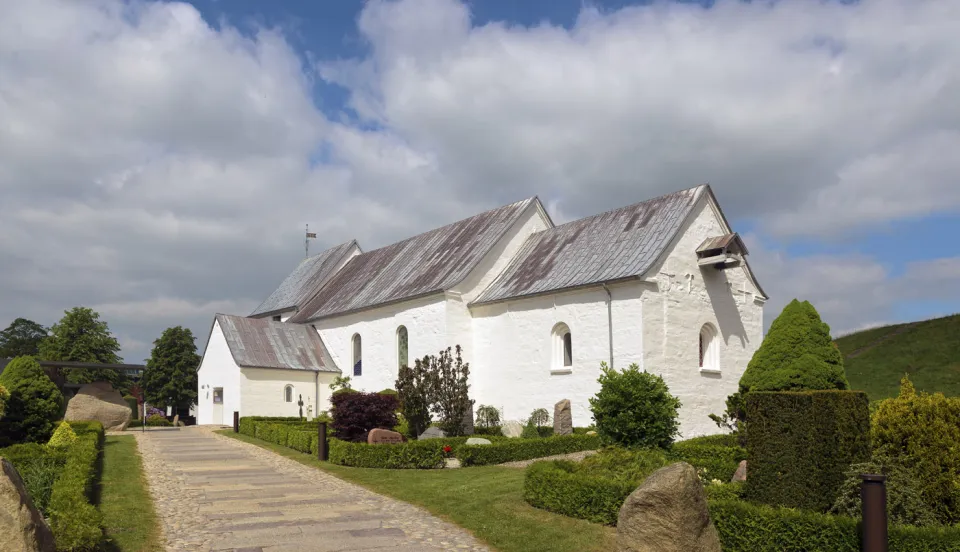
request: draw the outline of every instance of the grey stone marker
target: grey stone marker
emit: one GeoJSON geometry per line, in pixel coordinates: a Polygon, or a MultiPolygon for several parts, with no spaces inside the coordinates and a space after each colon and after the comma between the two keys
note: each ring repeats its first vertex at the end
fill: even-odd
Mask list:
{"type": "Polygon", "coordinates": [[[439,438],[443,438],[447,436],[445,434],[440,428],[431,426],[424,431],[419,437],[418,440],[430,439],[439,438]]]}
{"type": "Polygon", "coordinates": [[[556,403],[554,413],[554,435],[571,435],[573,432],[571,408],[571,404],[568,399],[564,399],[556,403]]]}

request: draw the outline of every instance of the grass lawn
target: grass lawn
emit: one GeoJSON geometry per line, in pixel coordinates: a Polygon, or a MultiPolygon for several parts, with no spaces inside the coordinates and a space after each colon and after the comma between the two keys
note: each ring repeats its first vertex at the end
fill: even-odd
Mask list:
{"type": "Polygon", "coordinates": [[[522,498],[524,470],[491,466],[436,470],[396,470],[353,468],[319,462],[313,456],[224,429],[220,434],[256,445],[309,466],[322,469],[339,478],[359,484],[371,490],[424,508],[434,514],[469,530],[477,537],[501,552],[570,552],[607,551],[615,549],[615,529],[551,513],[531,507],[522,498]]]}
{"type": "Polygon", "coordinates": [[[134,436],[107,436],[104,446],[102,475],[99,490],[99,508],[103,516],[106,539],[102,549],[109,551],[161,551],[159,522],[147,486],[141,460],[134,436]]]}
{"type": "Polygon", "coordinates": [[[848,379],[853,389],[866,391],[872,401],[895,396],[899,393],[899,380],[907,373],[918,390],[929,392],[941,392],[949,396],[960,396],[960,314],[911,324],[901,333],[890,336],[907,325],[902,324],[858,332],[835,340],[841,352],[845,355],[844,362],[848,379]],[[871,347],[854,358],[845,357],[859,348],[871,347]]]}

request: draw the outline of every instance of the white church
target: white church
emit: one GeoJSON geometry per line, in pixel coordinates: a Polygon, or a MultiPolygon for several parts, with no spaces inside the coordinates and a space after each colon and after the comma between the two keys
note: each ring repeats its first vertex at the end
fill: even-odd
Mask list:
{"type": "Polygon", "coordinates": [[[337,375],[350,376],[353,389],[372,391],[394,388],[399,366],[459,344],[470,367],[470,394],[475,403],[497,406],[503,420],[525,420],[535,408],[551,409],[558,400],[570,399],[575,426],[592,424],[588,399],[597,392],[601,361],[619,369],[635,363],[647,371],[661,375],[682,403],[680,418],[683,438],[718,432],[708,413],[720,413],[762,338],[764,293],[748,265],[746,246],[728,223],[709,185],[703,185],[556,226],[536,196],[373,250],[364,252],[354,240],[305,259],[250,316],[215,315],[198,372],[198,424],[231,424],[234,410],[245,416],[313,416],[329,408],[330,384],[337,375]]]}

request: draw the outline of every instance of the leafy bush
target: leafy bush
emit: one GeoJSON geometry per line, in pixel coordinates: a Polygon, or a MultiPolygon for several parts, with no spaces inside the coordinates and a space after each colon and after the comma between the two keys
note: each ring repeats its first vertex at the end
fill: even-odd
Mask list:
{"type": "Polygon", "coordinates": [[[807,391],[803,392],[750,392],[747,397],[749,475],[746,484],[746,494],[749,499],[762,503],[825,512],[833,505],[844,478],[844,472],[850,464],[864,462],[870,458],[868,399],[865,393],[850,391],[807,391]]]}
{"type": "Polygon", "coordinates": [[[77,440],[77,436],[67,421],[63,421],[58,424],[58,426],[48,443],[49,446],[54,447],[66,447],[72,444],[77,440]]]}
{"type": "Polygon", "coordinates": [[[435,378],[431,368],[431,357],[427,356],[422,359],[415,359],[414,366],[400,366],[397,379],[395,384],[402,414],[408,425],[408,434],[414,438],[422,434],[432,423],[431,407],[435,386],[434,382],[435,378]]]}
{"type": "Polygon", "coordinates": [[[765,391],[849,389],[844,370],[842,356],[831,339],[829,326],[823,322],[815,308],[807,301],[800,302],[794,298],[771,324],[770,329],[750,361],[739,383],[740,393],[744,395],[751,391],[765,391]]]}
{"type": "Polygon", "coordinates": [[[390,429],[397,425],[396,411],[398,406],[398,402],[395,396],[372,393],[355,392],[336,395],[331,398],[332,406],[331,412],[333,418],[332,427],[335,435],[338,439],[354,442],[365,441],[367,432],[377,428],[390,429]]]}
{"type": "Polygon", "coordinates": [[[480,430],[496,430],[496,434],[500,434],[500,426],[501,422],[499,410],[495,407],[491,405],[479,405],[476,412],[475,427],[475,431],[480,430]]]}
{"type": "Polygon", "coordinates": [[[409,423],[406,419],[402,414],[398,414],[397,419],[398,421],[396,426],[392,430],[410,439],[414,439],[417,437],[411,434],[409,423]]]}
{"type": "Polygon", "coordinates": [[[537,438],[541,437],[538,432],[537,427],[534,423],[533,419],[531,418],[524,427],[521,433],[521,438],[526,439],[537,438]]]}
{"type": "Polygon", "coordinates": [[[598,449],[601,443],[599,436],[566,435],[532,439],[507,439],[495,441],[489,445],[464,445],[455,452],[462,466],[497,464],[581,451],[598,449]]]}
{"type": "MultiPolygon", "coordinates": [[[[752,504],[741,499],[708,500],[711,519],[718,532],[724,552],[861,552],[859,519],[818,513],[794,509],[752,504]]],[[[888,551],[893,552],[960,552],[960,528],[922,528],[891,525],[888,531],[888,551]]]]}
{"type": "Polygon", "coordinates": [[[676,461],[684,461],[705,472],[710,479],[718,479],[725,483],[731,480],[741,461],[747,459],[747,450],[739,445],[736,435],[715,435],[710,436],[700,437],[674,443],[667,453],[668,457],[676,461]]]}
{"type": "Polygon", "coordinates": [[[16,358],[9,362],[0,376],[0,382],[10,394],[6,407],[6,414],[0,421],[0,446],[26,442],[46,443],[54,430],[54,423],[60,415],[63,404],[63,396],[57,387],[44,372],[36,360],[28,355],[16,358]]]}
{"type": "Polygon", "coordinates": [[[430,369],[435,375],[433,379],[435,385],[432,409],[439,419],[439,426],[447,436],[459,436],[464,434],[464,420],[468,412],[472,407],[472,402],[469,398],[468,392],[469,364],[462,361],[461,348],[458,344],[455,348],[455,356],[451,354],[451,348],[441,351],[438,357],[429,356],[424,358],[425,362],[429,361],[430,369]]]}
{"type": "Polygon", "coordinates": [[[334,380],[329,384],[329,388],[334,393],[341,390],[348,390],[352,389],[351,384],[351,376],[340,376],[335,376],[334,380]]]}
{"type": "Polygon", "coordinates": [[[45,516],[49,515],[47,508],[53,486],[66,461],[66,451],[53,449],[36,443],[14,445],[0,450],[0,457],[6,458],[17,470],[24,482],[27,491],[37,508],[45,516]]]}
{"type": "Polygon", "coordinates": [[[589,399],[598,434],[609,442],[629,447],[668,447],[679,433],[678,410],[682,404],[677,398],[671,395],[664,380],[659,376],[640,370],[636,362],[618,373],[601,362],[600,390],[595,397],[589,399]]]}
{"type": "Polygon", "coordinates": [[[744,483],[738,482],[705,485],[704,489],[708,500],[738,500],[743,498],[744,494],[744,483]]]}
{"type": "Polygon", "coordinates": [[[937,519],[946,524],[960,523],[960,438],[960,397],[946,397],[942,394],[917,393],[908,378],[903,377],[899,397],[880,401],[873,418],[872,431],[873,443],[878,452],[897,459],[900,463],[911,467],[927,504],[934,508],[937,519]]]}
{"type": "Polygon", "coordinates": [[[533,410],[528,420],[538,427],[542,426],[546,426],[550,421],[550,417],[548,411],[544,408],[540,408],[533,410]]]}
{"type": "Polygon", "coordinates": [[[168,420],[162,415],[153,414],[148,417],[145,421],[145,426],[160,427],[172,427],[172,422],[168,420]]]}
{"type": "Polygon", "coordinates": [[[862,513],[861,494],[862,480],[859,474],[882,474],[887,476],[886,485],[888,518],[893,523],[904,525],[925,526],[932,526],[940,524],[934,512],[934,505],[927,503],[921,492],[921,484],[910,468],[901,464],[897,459],[881,454],[875,454],[870,461],[851,465],[846,473],[846,478],[829,513],[846,515],[852,517],[860,517],[862,513]]]}
{"type": "Polygon", "coordinates": [[[54,483],[49,500],[50,525],[54,535],[58,550],[71,551],[96,550],[102,538],[102,516],[93,503],[93,496],[97,473],[96,465],[102,447],[104,435],[102,425],[97,422],[74,423],[78,438],[67,450],[66,461],[59,476],[54,483]]]}
{"type": "Polygon", "coordinates": [[[2,385],[0,385],[0,419],[4,416],[6,404],[9,399],[10,395],[6,388],[2,385]]]}

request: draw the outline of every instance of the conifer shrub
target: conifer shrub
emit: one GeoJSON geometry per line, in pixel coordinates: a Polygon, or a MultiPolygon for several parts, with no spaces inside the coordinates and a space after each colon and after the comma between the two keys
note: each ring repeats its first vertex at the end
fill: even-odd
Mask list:
{"type": "Polygon", "coordinates": [[[32,356],[23,356],[14,359],[8,363],[0,377],[0,382],[10,394],[6,407],[7,412],[0,421],[0,446],[26,442],[46,443],[53,433],[55,421],[59,418],[63,403],[63,396],[57,387],[44,372],[37,361],[32,356]]]}
{"type": "Polygon", "coordinates": [[[867,395],[861,391],[829,391],[777,392],[751,392],[746,396],[749,427],[747,434],[747,447],[749,471],[744,492],[749,500],[772,505],[826,512],[834,503],[845,477],[844,473],[850,465],[867,461],[870,457],[870,424],[867,395]]]}
{"type": "Polygon", "coordinates": [[[945,524],[960,524],[960,441],[960,397],[947,397],[940,393],[930,393],[917,392],[906,376],[901,381],[900,393],[898,397],[880,401],[872,419],[872,441],[877,452],[897,459],[900,464],[909,466],[916,477],[925,502],[932,507],[938,520],[945,524]]]}
{"type": "Polygon", "coordinates": [[[0,419],[4,416],[6,404],[9,399],[10,394],[3,385],[0,385],[0,419]]]}
{"type": "Polygon", "coordinates": [[[540,437],[537,426],[535,424],[532,418],[528,420],[528,421],[523,428],[521,435],[521,438],[526,439],[538,438],[540,437]]]}
{"type": "Polygon", "coordinates": [[[890,522],[895,524],[917,526],[934,526],[939,525],[933,506],[926,501],[921,490],[920,480],[913,472],[912,468],[904,465],[897,459],[878,451],[870,461],[851,465],[845,473],[846,478],[829,513],[858,518],[862,516],[861,488],[863,483],[860,474],[881,474],[886,476],[887,511],[890,522]]]}
{"type": "Polygon", "coordinates": [[[334,394],[331,399],[332,405],[331,413],[333,420],[331,425],[335,436],[339,439],[350,442],[358,442],[365,441],[367,433],[371,430],[376,428],[391,429],[397,425],[397,414],[398,402],[395,396],[376,393],[353,392],[349,393],[334,394]]]}
{"type": "Polygon", "coordinates": [[[58,425],[48,443],[48,446],[59,448],[66,447],[72,444],[77,440],[77,436],[67,421],[61,421],[58,425]]]}
{"type": "Polygon", "coordinates": [[[602,362],[599,380],[601,387],[597,394],[589,399],[598,434],[607,442],[629,447],[645,447],[668,448],[679,433],[678,409],[681,405],[679,399],[670,394],[668,387],[660,376],[640,370],[636,362],[621,371],[615,371],[602,362]]]}

